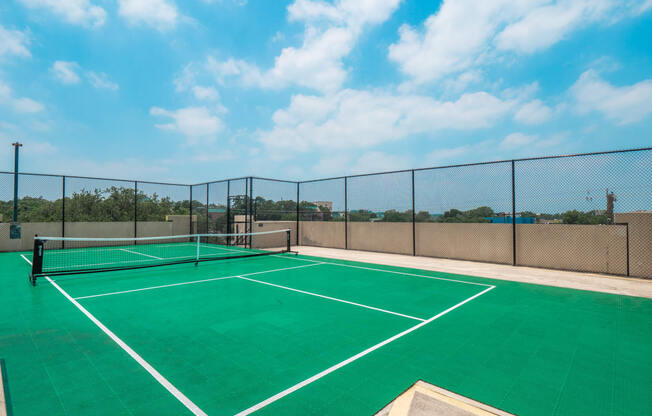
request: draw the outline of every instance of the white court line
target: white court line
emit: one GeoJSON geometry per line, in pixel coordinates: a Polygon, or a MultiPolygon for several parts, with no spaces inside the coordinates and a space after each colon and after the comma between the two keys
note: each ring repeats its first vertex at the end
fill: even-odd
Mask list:
{"type": "Polygon", "coordinates": [[[313,264],[284,268],[260,271],[246,274],[237,275],[205,279],[187,282],[183,282],[171,284],[134,289],[100,294],[76,297],[77,300],[91,298],[122,294],[163,288],[170,287],[192,284],[209,282],[217,280],[247,276],[268,273],[274,272],[320,265],[322,263],[315,263],[313,264]]]}
{"type": "Polygon", "coordinates": [[[227,277],[222,277],[200,280],[188,282],[183,282],[172,284],[156,286],[129,290],[100,294],[84,296],[77,297],[73,298],[77,300],[92,298],[121,294],[143,291],[176,286],[213,281],[233,278],[239,276],[225,276],[227,277]]]}
{"type": "MultiPolygon", "coordinates": [[[[187,408],[195,415],[200,416],[207,416],[207,414],[203,411],[182,393],[163,376],[138,354],[96,318],[57,284],[47,276],[44,276],[49,283],[51,284],[108,336],[122,348],[126,352],[164,387],[182,403],[187,408]]],[[[23,255],[21,255],[30,265],[32,263],[23,255]]]]}
{"type": "Polygon", "coordinates": [[[386,345],[422,327],[443,316],[457,308],[495,288],[495,286],[490,286],[477,294],[472,296],[461,302],[430,318],[400,333],[365,350],[295,385],[261,402],[238,413],[234,416],[245,416],[257,411],[282,398],[345,366],[386,345]]]}
{"type": "Polygon", "coordinates": [[[427,278],[432,279],[448,281],[467,284],[488,287],[494,287],[492,285],[453,279],[438,277],[434,276],[422,275],[411,273],[367,267],[360,266],[322,261],[301,258],[296,256],[281,256],[284,258],[291,258],[296,260],[312,262],[318,262],[324,264],[335,265],[337,266],[354,268],[367,270],[384,272],[396,274],[427,278]]]}
{"type": "Polygon", "coordinates": [[[362,304],[344,300],[311,292],[301,290],[288,287],[267,282],[249,278],[242,276],[237,276],[235,277],[242,279],[287,290],[309,295],[344,303],[365,308],[386,313],[395,315],[407,318],[420,321],[425,321],[425,319],[420,318],[395,312],[362,304]]]}
{"type": "Polygon", "coordinates": [[[136,254],[152,258],[160,260],[164,260],[163,258],[147,254],[129,250],[123,248],[118,250],[126,252],[136,254]]]}

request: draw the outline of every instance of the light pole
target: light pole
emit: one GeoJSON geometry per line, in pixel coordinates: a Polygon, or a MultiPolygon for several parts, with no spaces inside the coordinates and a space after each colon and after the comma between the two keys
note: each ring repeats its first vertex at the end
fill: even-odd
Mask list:
{"type": "Polygon", "coordinates": [[[15,147],[15,156],[14,179],[14,187],[13,210],[13,219],[12,223],[10,227],[10,239],[21,239],[21,230],[19,225],[17,224],[18,220],[18,182],[19,160],[19,149],[23,145],[17,141],[11,144],[15,147]]]}

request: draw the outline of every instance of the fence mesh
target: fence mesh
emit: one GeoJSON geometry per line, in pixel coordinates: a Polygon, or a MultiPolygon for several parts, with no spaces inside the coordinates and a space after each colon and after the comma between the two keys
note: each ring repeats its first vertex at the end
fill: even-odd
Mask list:
{"type": "Polygon", "coordinates": [[[14,208],[14,175],[7,173],[0,173],[0,234],[2,242],[7,241],[7,243],[2,245],[7,250],[14,249],[8,240],[10,232],[9,225],[12,221],[14,208]]]}
{"type": "Polygon", "coordinates": [[[300,239],[299,244],[336,248],[346,248],[345,216],[346,202],[344,178],[332,179],[299,183],[300,215],[300,239]]]}
{"type": "Polygon", "coordinates": [[[189,222],[190,209],[189,204],[189,186],[144,182],[137,182],[137,237],[146,237],[176,235],[185,235],[190,233],[189,222]]]}
{"type": "Polygon", "coordinates": [[[415,171],[415,223],[416,255],[492,262],[509,264],[513,263],[512,205],[511,163],[508,162],[415,171]]]}
{"type": "Polygon", "coordinates": [[[297,234],[297,183],[284,181],[256,178],[252,178],[253,204],[253,232],[264,231],[269,231],[283,229],[291,229],[291,244],[296,244],[297,234]]]}
{"type": "Polygon", "coordinates": [[[360,176],[348,178],[347,185],[348,229],[348,248],[353,249],[406,254],[413,254],[412,221],[412,172],[408,171],[375,175],[360,176]]]}
{"type": "Polygon", "coordinates": [[[192,185],[192,220],[193,224],[191,233],[207,233],[208,231],[207,215],[208,195],[208,184],[192,185]]]}
{"type": "MultiPolygon", "coordinates": [[[[515,161],[516,189],[516,208],[521,217],[532,218],[532,223],[517,224],[517,264],[539,267],[627,274],[628,257],[637,257],[645,250],[642,246],[646,238],[629,238],[631,245],[628,250],[628,227],[621,224],[633,221],[637,214],[652,210],[652,152],[627,152],[551,159],[515,161]]],[[[635,234],[640,234],[643,228],[631,225],[635,234]]],[[[650,227],[643,233],[650,236],[650,227]]]]}
{"type": "Polygon", "coordinates": [[[96,179],[72,177],[65,177],[65,207],[64,211],[65,237],[132,237],[136,234],[135,225],[135,182],[104,179],[96,179]]]}
{"type": "MultiPolygon", "coordinates": [[[[28,250],[33,244],[33,235],[77,237],[139,237],[186,234],[195,232],[244,233],[266,227],[295,228],[291,238],[305,245],[421,255],[652,278],[652,148],[604,153],[517,160],[384,173],[310,181],[300,183],[258,178],[239,178],[198,185],[186,185],[23,173],[19,174],[17,213],[23,237],[12,242],[8,238],[13,215],[14,173],[0,171],[0,234],[0,250],[28,250]]],[[[229,244],[249,246],[252,242],[242,236],[229,244]]]]}
{"type": "Polygon", "coordinates": [[[228,181],[208,183],[209,192],[208,209],[208,233],[227,233],[227,209],[228,187],[228,181]]]}

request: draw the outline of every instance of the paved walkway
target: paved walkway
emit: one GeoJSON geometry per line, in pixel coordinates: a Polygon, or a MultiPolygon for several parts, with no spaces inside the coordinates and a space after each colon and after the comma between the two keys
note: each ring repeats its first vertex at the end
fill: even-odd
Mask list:
{"type": "Polygon", "coordinates": [[[382,253],[306,246],[294,247],[301,254],[306,255],[380,264],[444,272],[537,284],[641,297],[652,298],[652,280],[629,278],[607,275],[535,268],[466,261],[382,253]]]}

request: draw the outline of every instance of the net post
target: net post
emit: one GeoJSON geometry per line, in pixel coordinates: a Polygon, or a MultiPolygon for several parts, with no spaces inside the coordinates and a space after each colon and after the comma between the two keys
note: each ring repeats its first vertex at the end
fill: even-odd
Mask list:
{"type": "Polygon", "coordinates": [[[37,234],[34,238],[34,244],[32,260],[32,269],[30,277],[30,283],[35,287],[37,276],[42,275],[43,253],[43,247],[44,243],[43,240],[39,239],[37,234]]]}
{"type": "Polygon", "coordinates": [[[291,231],[289,228],[286,232],[286,241],[287,245],[286,248],[287,252],[290,252],[291,250],[291,231]]]}

